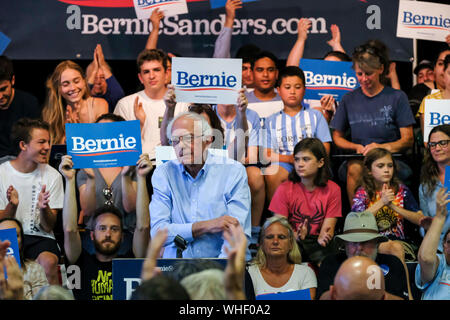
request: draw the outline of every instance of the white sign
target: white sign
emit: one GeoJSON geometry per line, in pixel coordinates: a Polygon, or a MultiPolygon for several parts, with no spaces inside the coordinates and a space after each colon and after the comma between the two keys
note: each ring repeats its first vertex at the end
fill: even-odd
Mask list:
{"type": "Polygon", "coordinates": [[[444,124],[450,124],[450,99],[426,99],[424,107],[424,142],[428,142],[428,138],[429,134],[433,127],[444,124]]]}
{"type": "Polygon", "coordinates": [[[400,0],[397,25],[397,37],[417,39],[445,42],[445,38],[450,32],[450,5],[416,1],[400,0]]]}
{"type": "Polygon", "coordinates": [[[169,16],[179,15],[188,13],[187,5],[185,0],[133,0],[136,13],[138,19],[145,20],[149,20],[150,16],[154,9],[158,8],[162,12],[163,12],[166,17],[169,16]]]}
{"type": "Polygon", "coordinates": [[[242,68],[242,59],[197,58],[182,58],[174,57],[172,60],[172,84],[174,85],[177,102],[199,103],[212,104],[237,104],[238,93],[241,88],[242,68]]]}

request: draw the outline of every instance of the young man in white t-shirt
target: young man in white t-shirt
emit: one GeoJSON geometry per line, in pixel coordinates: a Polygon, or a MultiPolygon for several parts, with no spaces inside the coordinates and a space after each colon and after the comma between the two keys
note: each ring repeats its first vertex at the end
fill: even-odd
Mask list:
{"type": "Polygon", "coordinates": [[[57,214],[63,206],[64,191],[61,175],[53,168],[47,164],[47,159],[50,149],[50,142],[49,127],[47,123],[40,120],[33,120],[23,117],[14,124],[11,135],[12,144],[16,149],[17,158],[3,163],[0,167],[0,218],[11,217],[18,219],[22,223],[24,231],[24,257],[37,260],[43,267],[50,284],[59,284],[57,267],[59,260],[60,252],[53,232],[57,219],[57,214]]]}
{"type": "MultiPolygon", "coordinates": [[[[155,147],[160,145],[160,129],[164,114],[166,110],[164,99],[167,89],[165,80],[168,73],[167,66],[167,56],[162,50],[156,49],[145,49],[139,55],[137,59],[138,75],[139,80],[144,87],[144,90],[138,92],[127,96],[119,100],[115,108],[114,113],[120,115],[127,120],[139,120],[141,125],[142,145],[142,153],[148,153],[151,161],[155,165],[155,147]]],[[[187,104],[178,103],[175,107],[175,114],[182,112],[187,111],[187,104]]]]}

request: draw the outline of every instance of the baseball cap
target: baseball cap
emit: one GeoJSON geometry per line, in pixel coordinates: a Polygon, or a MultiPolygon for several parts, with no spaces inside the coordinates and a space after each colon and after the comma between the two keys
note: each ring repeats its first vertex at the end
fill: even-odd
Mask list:
{"type": "Polygon", "coordinates": [[[414,68],[414,71],[413,71],[415,75],[419,75],[417,74],[423,69],[428,68],[432,70],[434,69],[433,65],[430,61],[426,60],[421,60],[418,65],[414,68]]]}

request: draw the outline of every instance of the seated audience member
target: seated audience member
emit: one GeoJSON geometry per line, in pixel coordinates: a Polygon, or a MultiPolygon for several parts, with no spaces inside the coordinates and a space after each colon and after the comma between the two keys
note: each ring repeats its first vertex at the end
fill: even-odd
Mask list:
{"type": "Polygon", "coordinates": [[[0,300],[23,300],[24,296],[24,284],[23,275],[18,264],[13,255],[9,256],[6,255],[7,251],[11,244],[10,240],[0,241],[0,300]]]}
{"type": "Polygon", "coordinates": [[[309,289],[311,298],[314,299],[316,294],[317,281],[313,270],[309,267],[301,263],[301,255],[297,244],[295,238],[294,232],[286,218],[279,216],[274,216],[266,220],[262,228],[260,244],[257,254],[248,269],[255,292],[255,296],[274,293],[302,290],[309,289]]]}
{"type": "Polygon", "coordinates": [[[359,212],[366,211],[372,213],[375,217],[379,231],[384,236],[388,237],[389,241],[379,245],[379,252],[396,255],[403,261],[415,261],[416,258],[415,251],[411,244],[406,242],[405,227],[405,220],[419,226],[423,215],[412,193],[407,186],[398,179],[396,163],[390,152],[385,149],[380,148],[376,148],[369,151],[364,158],[364,169],[355,194],[351,210],[355,212],[359,212]]]}
{"type": "MultiPolygon", "coordinates": [[[[372,148],[384,148],[393,153],[400,153],[405,151],[413,145],[413,132],[412,127],[415,121],[408,103],[407,96],[403,92],[384,85],[383,80],[388,71],[388,57],[376,46],[367,43],[356,48],[353,54],[353,64],[360,87],[344,95],[334,116],[330,123],[330,127],[334,129],[333,134],[333,140],[337,147],[346,150],[351,150],[358,154],[366,155],[372,148]],[[345,135],[347,129],[351,129],[351,136],[348,141],[345,135]],[[385,106],[380,109],[380,105],[385,106]]],[[[362,162],[358,158],[343,162],[339,171],[340,179],[347,182],[347,193],[350,204],[352,200],[356,184],[362,172],[362,162]]],[[[406,164],[398,162],[403,166],[399,171],[399,177],[404,180],[413,173],[406,164]]]]}
{"type": "MultiPolygon", "coordinates": [[[[133,235],[136,223],[136,195],[137,189],[136,174],[133,167],[127,166],[126,167],[86,168],[78,171],[77,178],[77,184],[80,194],[80,204],[87,232],[82,234],[83,248],[90,254],[94,254],[95,249],[90,236],[90,231],[93,231],[93,214],[97,208],[106,205],[112,205],[121,211],[123,226],[123,240],[118,254],[126,254],[132,247],[133,235]]],[[[108,113],[99,117],[95,123],[104,123],[120,121],[126,121],[120,116],[112,113],[108,113]]]]}
{"type": "Polygon", "coordinates": [[[420,116],[420,122],[421,126],[422,134],[424,134],[424,121],[425,105],[425,101],[429,99],[450,99],[450,50],[445,50],[439,55],[435,68],[436,82],[439,90],[431,94],[424,97],[420,105],[418,112],[416,116],[420,116]]]}
{"type": "Polygon", "coordinates": [[[33,260],[24,258],[23,242],[24,234],[23,230],[22,225],[17,219],[13,218],[4,218],[0,220],[0,230],[13,228],[16,229],[19,249],[21,271],[23,275],[23,300],[29,300],[34,299],[40,289],[48,285],[48,281],[46,277],[45,271],[42,266],[33,260]]]}
{"type": "MultiPolygon", "coordinates": [[[[137,59],[138,79],[145,89],[136,93],[123,97],[117,104],[114,113],[121,116],[126,120],[140,120],[142,143],[142,149],[144,153],[148,153],[153,164],[156,164],[155,155],[155,147],[159,145],[161,141],[160,130],[162,119],[166,110],[164,100],[167,90],[166,81],[166,77],[168,73],[167,66],[167,57],[166,53],[158,49],[149,50],[145,49],[139,55],[137,59]]],[[[178,102],[174,108],[174,113],[177,114],[187,110],[187,104],[178,102]]]]}
{"type": "Polygon", "coordinates": [[[379,234],[375,218],[370,212],[350,212],[345,219],[343,234],[336,236],[335,239],[345,247],[344,251],[337,254],[327,256],[323,261],[319,269],[318,278],[317,297],[328,296],[329,292],[326,292],[332,284],[339,268],[346,259],[356,256],[362,256],[367,257],[373,260],[385,271],[384,274],[386,288],[386,292],[404,299],[408,299],[409,295],[409,286],[407,279],[406,271],[401,262],[396,256],[379,253],[378,248],[379,244],[388,240],[385,236],[379,234]]]}
{"type": "Polygon", "coordinates": [[[177,115],[169,124],[167,128],[167,134],[175,151],[177,159],[166,162],[156,167],[152,180],[154,193],[150,204],[152,237],[160,228],[168,228],[169,232],[168,238],[164,245],[164,258],[173,258],[181,256],[185,258],[220,257],[225,257],[225,251],[226,242],[222,237],[222,232],[231,225],[242,225],[246,235],[250,237],[250,194],[245,169],[243,165],[231,159],[215,156],[207,151],[212,141],[212,130],[205,118],[195,113],[188,112],[177,115]],[[182,253],[177,251],[173,241],[178,234],[187,242],[187,248],[182,253]]]}
{"type": "MultiPolygon", "coordinates": [[[[385,290],[385,280],[383,276],[382,270],[371,258],[360,256],[354,256],[343,262],[336,275],[334,280],[334,284],[330,287],[330,291],[329,296],[330,300],[402,300],[402,299],[388,294],[385,290]]],[[[320,300],[326,300],[325,296],[320,300]]]]}
{"type": "Polygon", "coordinates": [[[192,300],[185,288],[180,284],[180,282],[168,276],[161,274],[154,276],[147,280],[142,281],[140,284],[132,294],[130,300],[192,300]]]}
{"type": "Polygon", "coordinates": [[[76,265],[80,267],[81,273],[80,287],[72,290],[77,300],[112,300],[112,288],[111,283],[112,259],[123,257],[144,257],[149,240],[149,231],[150,219],[148,209],[148,197],[145,178],[152,167],[147,154],[142,154],[137,162],[136,171],[138,176],[137,185],[136,208],[136,225],[133,240],[133,251],[124,256],[119,256],[118,253],[123,236],[123,221],[121,211],[111,205],[105,205],[96,209],[93,216],[93,229],[90,234],[95,247],[95,254],[91,255],[83,249],[77,222],[77,204],[75,191],[75,170],[70,156],[63,156],[59,169],[66,181],[63,213],[64,247],[68,265],[76,265]]]}
{"type": "MultiPolygon", "coordinates": [[[[436,212],[436,197],[439,190],[444,187],[445,181],[445,170],[447,166],[450,166],[450,124],[435,126],[430,132],[427,147],[425,151],[420,180],[419,193],[420,207],[425,217],[429,217],[424,220],[429,222],[422,226],[428,229],[430,218],[435,216],[436,212]]],[[[447,216],[443,230],[441,234],[438,248],[439,252],[443,252],[443,246],[442,246],[445,230],[450,229],[450,220],[447,216]]],[[[422,237],[424,234],[424,230],[422,227],[421,231],[422,237]]]]}
{"type": "Polygon", "coordinates": [[[433,65],[430,61],[426,60],[423,60],[419,62],[419,64],[414,68],[413,72],[417,77],[417,84],[420,84],[428,82],[434,82],[435,80],[434,69],[433,65]]]}
{"type": "Polygon", "coordinates": [[[88,85],[92,96],[102,98],[106,100],[108,104],[108,108],[109,112],[113,112],[118,101],[124,96],[124,92],[121,86],[113,74],[110,66],[106,63],[101,45],[97,44],[94,53],[93,61],[88,66],[86,69],[86,76],[88,85]]]}
{"type": "Polygon", "coordinates": [[[284,68],[279,76],[277,89],[284,105],[283,110],[273,114],[267,118],[265,127],[266,131],[264,156],[272,163],[265,170],[266,195],[269,202],[272,198],[275,191],[280,184],[287,179],[289,174],[293,168],[294,160],[293,149],[298,142],[305,138],[317,138],[321,140],[329,155],[331,138],[329,127],[324,117],[319,111],[310,108],[306,108],[301,104],[305,93],[305,77],[303,72],[300,68],[293,66],[284,68]]]}
{"type": "Polygon", "coordinates": [[[33,300],[75,300],[73,295],[72,292],[58,285],[54,285],[48,286],[49,285],[46,286],[41,288],[33,298],[33,300]]]}
{"type": "Polygon", "coordinates": [[[15,88],[15,75],[12,62],[5,56],[0,56],[0,163],[9,160],[13,157],[13,152],[14,146],[11,145],[10,137],[13,124],[17,122],[21,118],[26,117],[35,119],[36,118],[40,118],[41,108],[38,102],[37,98],[26,92],[15,88]]]}
{"type": "Polygon", "coordinates": [[[108,112],[108,104],[106,100],[102,98],[95,98],[90,95],[90,91],[82,68],[77,64],[70,60],[66,60],[57,65],[54,71],[47,81],[47,95],[45,105],[42,112],[43,120],[49,123],[50,127],[50,135],[52,144],[65,144],[65,123],[93,123],[99,116],[108,112]]]}
{"type": "Polygon", "coordinates": [[[446,218],[448,221],[448,205],[450,202],[450,194],[445,187],[437,191],[436,200],[436,213],[419,249],[418,259],[419,263],[416,269],[415,278],[416,286],[423,291],[422,300],[450,300],[450,293],[449,289],[450,283],[449,275],[450,273],[450,229],[446,230],[442,241],[440,239],[445,224],[446,218]],[[438,244],[442,242],[443,252],[438,254],[438,244]]]}
{"type": "Polygon", "coordinates": [[[217,269],[207,269],[187,276],[180,281],[180,283],[187,291],[192,300],[226,300],[226,295],[223,281],[224,277],[224,271],[217,269]]]}
{"type": "Polygon", "coordinates": [[[325,256],[336,251],[333,241],[334,231],[337,219],[342,216],[341,195],[340,187],[329,179],[330,168],[327,154],[322,142],[316,138],[306,138],[297,143],[294,149],[294,168],[290,173],[288,179],[279,186],[269,206],[269,210],[275,214],[281,215],[286,217],[294,230],[295,238],[299,245],[304,258],[316,265],[320,265],[325,256]]]}
{"type": "Polygon", "coordinates": [[[14,124],[11,135],[12,143],[16,148],[14,152],[18,158],[0,164],[0,217],[10,217],[15,218],[21,222],[24,230],[23,246],[24,258],[35,260],[44,268],[49,284],[59,284],[57,267],[60,256],[60,251],[53,232],[57,219],[57,215],[63,205],[63,185],[61,176],[56,170],[47,164],[47,159],[50,148],[50,142],[49,125],[41,120],[23,118],[14,124]],[[16,200],[12,195],[16,193],[16,200]]]}

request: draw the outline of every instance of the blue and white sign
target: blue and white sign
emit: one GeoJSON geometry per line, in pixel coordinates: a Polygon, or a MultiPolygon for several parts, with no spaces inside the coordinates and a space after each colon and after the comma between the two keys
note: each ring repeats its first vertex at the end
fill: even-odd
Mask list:
{"type": "MultiPolygon", "coordinates": [[[[221,8],[225,7],[227,0],[210,0],[211,9],[221,8]]],[[[243,3],[249,2],[253,2],[258,1],[260,0],[242,0],[243,3]]]]}
{"type": "Polygon", "coordinates": [[[11,41],[11,39],[4,34],[5,33],[0,32],[0,55],[3,54],[3,53],[10,43],[11,41]]]}
{"type": "Polygon", "coordinates": [[[2,241],[9,240],[11,244],[10,245],[7,250],[6,256],[14,256],[15,259],[19,266],[20,268],[20,258],[18,242],[17,236],[17,232],[15,228],[9,228],[11,229],[6,229],[0,230],[0,241],[2,241]]]}
{"type": "Polygon", "coordinates": [[[175,87],[175,93],[178,102],[216,104],[237,104],[238,92],[241,88],[242,68],[242,59],[197,58],[182,58],[174,57],[172,60],[172,83],[175,87]]]}
{"type": "Polygon", "coordinates": [[[399,5],[397,28],[397,37],[409,38],[445,42],[446,37],[450,31],[450,5],[426,2],[400,0],[399,5]]]}
{"type": "Polygon", "coordinates": [[[331,61],[311,59],[301,59],[299,67],[304,71],[306,83],[305,99],[320,100],[325,95],[332,95],[339,102],[342,96],[358,87],[359,87],[355,72],[352,68],[352,62],[331,61]]]}
{"type": "Polygon", "coordinates": [[[424,107],[424,142],[428,142],[428,138],[429,134],[433,127],[444,124],[450,124],[450,99],[426,99],[424,107]]]}
{"type": "MultiPolygon", "coordinates": [[[[113,300],[128,300],[141,282],[141,274],[142,266],[145,260],[146,259],[113,259],[112,264],[113,290],[113,300]]],[[[193,259],[157,259],[157,265],[163,274],[169,274],[174,271],[174,265],[177,261],[190,260],[193,259]]],[[[217,262],[225,269],[227,261],[227,259],[209,259],[217,262]]]]}
{"type": "Polygon", "coordinates": [[[142,151],[140,125],[138,120],[122,121],[107,123],[92,123],[66,124],[66,133],[67,153],[72,156],[74,168],[95,168],[116,167],[132,165],[136,165],[142,151]]]}
{"type": "Polygon", "coordinates": [[[184,14],[188,13],[188,10],[186,0],[133,0],[134,7],[138,18],[139,19],[148,21],[154,9],[159,9],[159,11],[164,13],[164,17],[184,14]]]}

